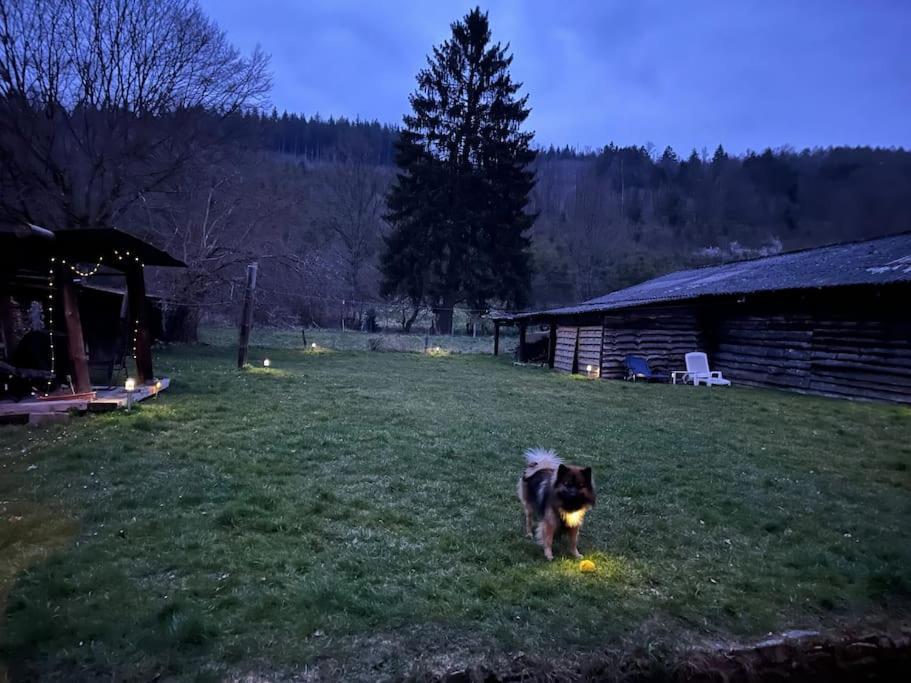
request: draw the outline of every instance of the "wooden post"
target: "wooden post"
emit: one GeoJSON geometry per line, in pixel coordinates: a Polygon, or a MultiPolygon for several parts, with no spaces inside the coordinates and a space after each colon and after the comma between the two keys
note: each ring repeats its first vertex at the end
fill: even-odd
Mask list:
{"type": "Polygon", "coordinates": [[[7,360],[11,358],[16,345],[16,340],[14,337],[13,310],[10,296],[0,289],[0,359],[7,360]]]}
{"type": "Polygon", "coordinates": [[[526,354],[526,340],[527,322],[523,320],[519,322],[519,334],[518,357],[518,362],[525,362],[526,354]]]}
{"type": "Polygon", "coordinates": [[[307,346],[306,329],[306,325],[307,321],[303,313],[301,311],[299,314],[299,322],[301,326],[302,343],[305,348],[307,346]]]}
{"type": "Polygon", "coordinates": [[[137,385],[141,385],[150,381],[154,378],[151,349],[151,337],[147,312],[144,272],[142,266],[137,264],[126,271],[127,285],[127,293],[129,301],[130,317],[127,328],[128,338],[132,340],[131,353],[135,361],[137,385]]]}
{"type": "Polygon", "coordinates": [[[493,354],[496,356],[499,352],[500,328],[500,322],[495,320],[494,323],[494,349],[493,354]]]}
{"type": "MultiPolygon", "coordinates": [[[[59,277],[61,288],[65,326],[67,335],[67,348],[72,369],[73,385],[72,389],[76,393],[91,392],[91,386],[80,314],[73,280],[70,274],[61,272],[59,277]]],[[[50,334],[54,334],[54,330],[50,330],[50,334]]]]}
{"type": "Polygon", "coordinates": [[[247,362],[247,358],[249,339],[252,326],[253,308],[253,303],[256,284],[258,265],[256,261],[247,265],[246,283],[244,293],[244,298],[240,326],[237,365],[238,369],[242,369],[247,362]]]}
{"type": "Polygon", "coordinates": [[[555,320],[551,320],[549,324],[548,355],[548,367],[552,369],[554,368],[557,337],[557,328],[555,320]]]}

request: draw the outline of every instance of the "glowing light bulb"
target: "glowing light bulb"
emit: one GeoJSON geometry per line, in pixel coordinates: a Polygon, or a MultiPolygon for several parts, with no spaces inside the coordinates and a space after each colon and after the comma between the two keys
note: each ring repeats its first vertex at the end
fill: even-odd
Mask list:
{"type": "Polygon", "coordinates": [[[135,379],[131,378],[127,378],[124,387],[127,392],[131,392],[135,391],[136,386],[135,379]]]}
{"type": "Polygon", "coordinates": [[[271,362],[270,359],[267,358],[263,360],[263,365],[265,368],[269,368],[271,366],[271,362]]]}
{"type": "Polygon", "coordinates": [[[317,348],[317,344],[315,342],[310,344],[312,349],[316,349],[317,348]]]}

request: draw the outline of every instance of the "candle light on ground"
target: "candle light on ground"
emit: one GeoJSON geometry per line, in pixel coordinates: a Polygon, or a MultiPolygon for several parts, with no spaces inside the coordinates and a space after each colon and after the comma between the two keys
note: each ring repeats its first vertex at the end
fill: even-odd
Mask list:
{"type": "Polygon", "coordinates": [[[128,377],[125,382],[124,387],[127,394],[126,410],[129,411],[132,409],[133,399],[133,395],[136,388],[136,383],[134,378],[130,378],[128,377]]]}

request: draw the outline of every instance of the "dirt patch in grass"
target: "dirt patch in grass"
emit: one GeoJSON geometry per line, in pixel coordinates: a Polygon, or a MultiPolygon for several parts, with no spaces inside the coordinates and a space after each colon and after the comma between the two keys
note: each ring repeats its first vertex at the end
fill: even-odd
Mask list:
{"type": "Polygon", "coordinates": [[[815,634],[775,637],[754,645],[703,650],[689,649],[669,653],[639,648],[632,652],[596,655],[573,663],[552,661],[522,655],[500,670],[479,666],[440,674],[428,672],[414,674],[408,678],[415,681],[440,681],[444,683],[517,683],[521,681],[588,681],[636,683],[717,683],[756,683],[784,681],[807,683],[831,683],[835,681],[905,681],[911,673],[911,631],[901,632],[835,636],[815,634]]]}

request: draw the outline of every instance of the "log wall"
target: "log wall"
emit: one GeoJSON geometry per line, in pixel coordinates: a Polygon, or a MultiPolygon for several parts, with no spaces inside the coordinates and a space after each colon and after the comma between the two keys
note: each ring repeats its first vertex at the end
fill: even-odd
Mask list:
{"type": "Polygon", "coordinates": [[[625,356],[638,355],[647,358],[653,370],[668,372],[685,368],[684,353],[703,348],[703,340],[697,315],[693,309],[681,307],[629,309],[605,315],[601,364],[601,378],[623,379],[626,375],[625,356]]]}
{"type": "Polygon", "coordinates": [[[554,357],[554,368],[561,371],[570,373],[574,372],[576,354],[576,350],[579,328],[574,326],[559,326],[557,329],[557,336],[556,347],[554,357]]]}
{"type": "MultiPolygon", "coordinates": [[[[707,352],[711,369],[720,371],[735,384],[769,387],[829,396],[911,403],[911,286],[897,285],[889,287],[850,287],[714,299],[661,306],[648,306],[605,313],[601,333],[600,362],[601,378],[625,378],[624,358],[631,354],[647,357],[654,370],[667,372],[685,368],[684,354],[698,349],[707,352]]],[[[587,319],[566,318],[558,329],[555,366],[568,373],[597,363],[598,330],[587,319]]]]}
{"type": "Polygon", "coordinates": [[[795,315],[785,316],[755,315],[735,316],[720,325],[718,351],[714,356],[714,365],[735,383],[762,386],[768,386],[836,397],[869,399],[911,403],[911,322],[884,317],[878,320],[874,309],[868,317],[858,311],[853,314],[831,312],[825,315],[795,315]]]}
{"type": "Polygon", "coordinates": [[[580,373],[586,373],[587,366],[591,365],[594,370],[598,370],[601,366],[602,344],[602,325],[596,326],[583,326],[579,328],[578,339],[577,364],[577,371],[580,373]]]}

